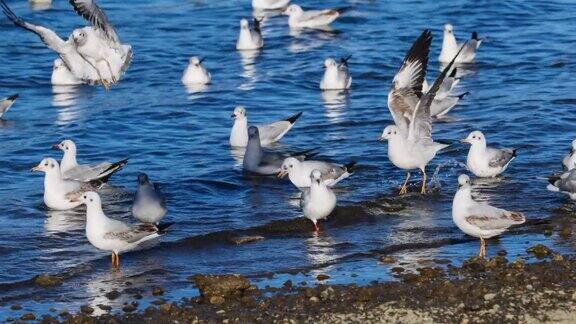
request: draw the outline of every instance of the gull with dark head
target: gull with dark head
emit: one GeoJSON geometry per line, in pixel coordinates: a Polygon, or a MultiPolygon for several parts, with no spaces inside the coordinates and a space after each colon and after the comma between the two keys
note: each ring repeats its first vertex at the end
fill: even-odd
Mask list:
{"type": "Polygon", "coordinates": [[[499,235],[505,232],[511,226],[521,224],[525,222],[525,217],[521,213],[509,211],[491,206],[483,202],[477,202],[472,198],[470,180],[467,175],[460,175],[458,179],[459,188],[453,200],[452,213],[453,220],[457,227],[466,234],[480,239],[480,248],[479,257],[485,257],[486,253],[485,240],[499,235]]]}
{"type": "Polygon", "coordinates": [[[342,180],[347,178],[354,173],[354,168],[357,162],[351,162],[344,165],[324,161],[310,160],[300,161],[292,156],[284,160],[281,167],[281,170],[278,175],[279,178],[283,178],[287,175],[294,186],[300,189],[310,187],[312,183],[310,175],[314,170],[321,172],[322,181],[327,187],[332,187],[342,180]]]}
{"type": "Polygon", "coordinates": [[[103,162],[92,165],[79,165],[76,158],[77,152],[76,144],[71,140],[67,139],[57,144],[53,145],[52,149],[61,150],[64,154],[61,162],[60,171],[63,179],[73,180],[81,182],[90,182],[105,183],[115,173],[122,169],[127,163],[128,159],[123,159],[114,163],[108,162],[103,162]]]}
{"type": "Polygon", "coordinates": [[[4,115],[12,106],[18,97],[20,95],[16,94],[13,94],[15,95],[12,95],[2,99],[0,99],[0,119],[2,119],[4,115]]]}
{"type": "Polygon", "coordinates": [[[181,80],[183,84],[188,85],[202,85],[210,83],[211,79],[211,75],[205,68],[202,64],[205,58],[201,59],[195,56],[190,58],[188,67],[185,70],[181,80]]]}
{"type": "Polygon", "coordinates": [[[352,79],[350,75],[349,76],[348,61],[351,56],[340,59],[340,63],[331,58],[327,58],[324,63],[325,72],[322,79],[320,83],[320,90],[344,90],[349,89],[352,83],[352,79]]]}
{"type": "Polygon", "coordinates": [[[442,48],[439,57],[439,61],[443,63],[449,63],[461,49],[461,52],[454,63],[474,63],[476,52],[482,42],[482,40],[478,38],[478,34],[475,32],[472,33],[471,37],[467,42],[458,44],[454,32],[454,27],[450,24],[446,24],[444,27],[442,48]]]}
{"type": "Polygon", "coordinates": [[[337,200],[336,196],[331,189],[326,186],[322,179],[322,172],[319,170],[313,170],[309,175],[311,185],[308,189],[303,191],[300,203],[304,216],[313,222],[315,232],[319,231],[318,220],[324,219],[330,215],[336,206],[337,200]]]}
{"type": "MultiPolygon", "coordinates": [[[[283,138],[286,133],[290,130],[298,119],[302,114],[302,111],[292,116],[282,120],[268,124],[257,125],[259,132],[260,140],[260,144],[265,146],[278,141],[283,138]]],[[[234,118],[234,123],[231,132],[229,141],[231,146],[236,147],[246,147],[248,143],[248,121],[245,107],[237,106],[234,110],[231,117],[234,118]]]]}
{"type": "Polygon", "coordinates": [[[571,200],[576,200],[576,167],[574,169],[550,176],[548,179],[549,185],[548,183],[547,189],[553,192],[560,192],[565,194],[569,196],[571,200]]]}
{"type": "Polygon", "coordinates": [[[484,134],[479,131],[472,131],[466,138],[462,140],[463,143],[467,143],[471,145],[467,158],[467,167],[472,173],[478,177],[495,177],[502,173],[506,170],[510,163],[517,155],[517,149],[501,148],[496,148],[488,147],[484,134]]]}
{"type": "Polygon", "coordinates": [[[262,48],[264,43],[263,41],[261,29],[261,23],[262,19],[258,18],[253,18],[253,27],[251,30],[248,20],[244,19],[241,19],[240,24],[240,30],[238,39],[236,45],[236,50],[256,50],[262,48]]]}
{"type": "Polygon", "coordinates": [[[143,222],[146,223],[158,224],[163,219],[167,212],[165,199],[158,184],[150,182],[149,177],[144,173],[138,174],[138,186],[131,210],[134,217],[143,222]]]}
{"type": "Polygon", "coordinates": [[[324,27],[330,24],[339,17],[342,13],[349,8],[339,9],[308,10],[304,11],[299,5],[293,4],[286,9],[284,13],[289,16],[288,23],[291,28],[311,28],[324,27]]]}

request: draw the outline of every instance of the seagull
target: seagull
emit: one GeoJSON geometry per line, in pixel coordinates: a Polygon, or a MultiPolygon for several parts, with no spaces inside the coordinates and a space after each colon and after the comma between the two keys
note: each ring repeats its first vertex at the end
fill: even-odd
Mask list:
{"type": "Polygon", "coordinates": [[[78,79],[69,69],[61,58],[58,58],[54,60],[53,66],[53,70],[51,80],[52,85],[62,85],[62,86],[83,84],[82,80],[78,79]]]}
{"type": "Polygon", "coordinates": [[[466,175],[460,175],[458,179],[459,188],[455,195],[453,202],[452,213],[453,220],[457,227],[466,234],[475,237],[480,238],[480,248],[479,257],[485,257],[486,253],[486,248],[485,239],[499,235],[506,231],[510,226],[525,223],[525,217],[521,213],[509,211],[491,206],[487,203],[474,201],[471,194],[470,178],[466,175]]]}
{"type": "Polygon", "coordinates": [[[138,187],[132,207],[132,214],[139,220],[145,223],[159,224],[160,220],[166,215],[167,211],[165,199],[157,183],[150,183],[148,176],[144,173],[138,174],[138,187]]]}
{"type": "Polygon", "coordinates": [[[311,183],[311,187],[303,192],[300,202],[300,207],[302,208],[304,216],[313,222],[315,232],[319,232],[318,220],[323,219],[330,215],[336,206],[337,198],[331,189],[326,186],[322,180],[322,172],[319,170],[313,170],[309,176],[311,183]]]}
{"type": "Polygon", "coordinates": [[[486,139],[483,133],[479,131],[473,131],[464,139],[460,141],[471,145],[467,158],[467,167],[472,173],[478,177],[495,177],[505,171],[510,163],[517,155],[517,149],[502,148],[500,149],[489,147],[487,147],[486,139]]]}
{"type": "Polygon", "coordinates": [[[255,50],[259,49],[263,47],[263,41],[260,24],[262,20],[254,17],[253,22],[253,27],[251,30],[247,19],[241,19],[240,24],[240,31],[236,46],[236,50],[255,50]]]}
{"type": "MultiPolygon", "coordinates": [[[[430,90],[425,93],[422,92],[422,86],[425,75],[432,36],[430,30],[425,30],[416,41],[408,52],[400,69],[394,77],[388,97],[388,106],[396,125],[386,126],[379,140],[389,140],[388,157],[395,166],[405,170],[420,169],[423,174],[421,193],[426,194],[426,177],[425,167],[435,156],[437,152],[449,145],[433,141],[431,132],[432,126],[430,112],[430,107],[434,97],[454,63],[454,58],[436,79],[430,90]]],[[[407,194],[407,185],[411,174],[407,171],[407,177],[400,190],[399,195],[407,194]]]]}
{"type": "Polygon", "coordinates": [[[80,202],[71,202],[70,197],[90,187],[80,182],[71,180],[66,180],[62,179],[58,162],[52,158],[44,158],[39,164],[31,169],[32,172],[45,172],[44,183],[44,202],[47,207],[54,210],[68,210],[76,207],[80,205],[80,202]]]}
{"type": "Polygon", "coordinates": [[[75,143],[71,140],[67,139],[60,143],[52,146],[53,149],[60,150],[64,153],[61,163],[60,171],[63,179],[72,180],[82,182],[96,182],[101,184],[107,182],[112,175],[123,168],[127,163],[128,159],[124,159],[114,163],[104,162],[94,165],[78,165],[76,158],[77,151],[75,143]]]}
{"type": "Polygon", "coordinates": [[[156,238],[165,233],[165,231],[172,223],[157,225],[146,223],[131,227],[126,223],[116,220],[107,217],[102,210],[101,200],[99,195],[95,192],[89,191],[74,199],[75,202],[86,205],[86,237],[91,244],[98,249],[112,252],[112,267],[118,270],[120,263],[119,254],[136,249],[143,243],[156,238]]]}
{"type": "Polygon", "coordinates": [[[576,139],[572,141],[572,143],[570,153],[563,158],[563,164],[564,170],[569,171],[575,168],[576,168],[576,139]]]}
{"type": "Polygon", "coordinates": [[[327,187],[332,187],[342,180],[348,178],[354,171],[355,161],[344,165],[322,161],[309,160],[301,161],[293,157],[289,157],[284,160],[281,167],[281,170],[278,175],[279,178],[284,178],[287,174],[292,184],[299,188],[307,188],[311,186],[312,182],[310,176],[312,171],[317,170],[321,172],[322,177],[322,181],[327,187]]]}
{"type": "Polygon", "coordinates": [[[243,160],[243,169],[248,172],[260,175],[276,175],[280,172],[283,161],[288,157],[292,156],[299,160],[304,160],[317,154],[311,153],[314,149],[291,154],[264,151],[261,146],[258,127],[253,126],[248,127],[248,142],[243,160]]]}
{"type": "Polygon", "coordinates": [[[252,0],[252,6],[254,9],[261,10],[277,10],[285,8],[290,2],[290,0],[252,0]]]}
{"type": "Polygon", "coordinates": [[[341,59],[338,64],[333,58],[327,58],[324,63],[325,71],[322,79],[320,83],[320,90],[342,90],[349,89],[352,83],[352,79],[349,74],[348,67],[348,61],[351,56],[341,59]]]}
{"type": "MultiPolygon", "coordinates": [[[[290,130],[298,119],[302,114],[302,111],[290,117],[276,122],[268,124],[255,126],[258,128],[260,136],[260,144],[265,146],[278,141],[290,130]]],[[[231,117],[235,119],[231,132],[229,141],[231,146],[236,147],[246,147],[248,142],[248,121],[246,115],[246,109],[241,106],[236,106],[231,117]]]]}
{"type": "Polygon", "coordinates": [[[346,9],[334,9],[312,10],[305,11],[298,5],[292,4],[285,10],[284,14],[289,15],[288,23],[291,28],[308,28],[323,27],[328,25],[338,18],[346,9]]]}
{"type": "Polygon", "coordinates": [[[18,94],[15,94],[8,97],[4,98],[0,100],[0,120],[1,120],[3,116],[11,107],[19,96],[18,94]]]}
{"type": "Polygon", "coordinates": [[[186,85],[196,84],[194,85],[206,84],[210,83],[211,79],[211,74],[202,66],[202,62],[206,59],[204,58],[200,59],[194,56],[190,58],[188,67],[186,69],[182,77],[182,83],[186,85]]]}
{"type": "Polygon", "coordinates": [[[548,182],[549,180],[549,186],[548,184],[547,189],[553,192],[559,192],[567,194],[572,200],[576,200],[576,169],[571,169],[573,170],[566,171],[559,174],[555,174],[549,177],[548,182]]]}
{"type": "Polygon", "coordinates": [[[439,56],[439,61],[443,63],[449,63],[452,59],[461,48],[463,50],[454,63],[473,63],[475,59],[477,49],[478,49],[482,41],[482,40],[478,38],[478,34],[475,32],[473,32],[471,38],[465,45],[463,49],[462,48],[463,44],[458,44],[455,37],[454,32],[454,27],[450,24],[445,24],[444,29],[443,40],[441,52],[439,56]]]}
{"type": "MultiPolygon", "coordinates": [[[[450,74],[445,79],[437,93],[434,99],[430,109],[432,117],[440,117],[445,115],[450,111],[457,105],[459,101],[469,94],[469,92],[465,92],[458,95],[453,95],[452,92],[453,90],[460,81],[460,79],[456,78],[457,68],[454,68],[450,74]]],[[[422,87],[422,92],[427,92],[430,87],[426,79],[424,79],[422,87]]]]}
{"type": "MultiPolygon", "coordinates": [[[[4,0],[0,0],[0,6],[5,15],[17,26],[37,34],[47,47],[56,52],[73,75],[85,83],[92,84],[96,84],[103,81],[102,77],[97,69],[78,52],[75,40],[74,35],[82,34],[84,38],[96,39],[101,35],[95,27],[89,26],[74,30],[67,40],[63,40],[53,31],[47,28],[29,23],[16,15],[7,5],[4,0]]],[[[115,79],[119,79],[121,73],[127,69],[130,63],[132,54],[130,45],[123,45],[120,51],[114,50],[109,54],[108,61],[117,73],[114,75],[115,79]]],[[[109,83],[107,79],[105,83],[109,83]]]]}

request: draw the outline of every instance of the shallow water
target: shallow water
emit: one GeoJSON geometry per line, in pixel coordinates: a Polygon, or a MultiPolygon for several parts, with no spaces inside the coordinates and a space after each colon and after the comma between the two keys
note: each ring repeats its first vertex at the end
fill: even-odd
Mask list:
{"type": "MultiPolygon", "coordinates": [[[[477,184],[477,195],[500,206],[525,212],[530,223],[488,243],[488,254],[504,249],[513,257],[537,242],[557,244],[556,248],[571,251],[572,243],[539,234],[543,225],[567,222],[575,210],[565,197],[546,191],[546,176],[560,167],[560,161],[574,135],[576,101],[574,76],[576,72],[573,24],[576,5],[569,2],[545,3],[453,1],[451,5],[424,1],[343,1],[303,2],[306,6],[353,7],[329,32],[290,32],[285,17],[271,17],[264,22],[265,49],[254,56],[240,55],[234,48],[240,18],[251,15],[250,1],[158,1],[120,2],[100,1],[124,42],[133,45],[134,60],[123,80],[108,92],[96,87],[54,88],[49,84],[54,55],[32,34],[17,28],[3,16],[0,21],[0,46],[0,88],[4,96],[18,91],[21,96],[0,126],[0,252],[0,317],[15,315],[5,307],[17,302],[29,310],[45,311],[52,306],[75,308],[81,304],[111,303],[102,295],[112,289],[125,290],[127,281],[131,283],[128,295],[142,290],[150,298],[150,286],[162,285],[172,298],[195,292],[185,278],[196,273],[242,273],[263,285],[280,283],[297,272],[296,280],[313,280],[314,273],[327,273],[335,283],[391,279],[388,268],[378,265],[376,255],[393,253],[403,266],[416,267],[425,260],[444,259],[459,262],[477,253],[477,241],[463,235],[451,222],[451,202],[467,151],[458,143],[434,160],[428,174],[438,171],[434,193],[424,197],[414,193],[400,199],[394,195],[405,174],[393,167],[386,157],[386,145],[375,140],[391,119],[386,104],[389,83],[408,48],[424,28],[431,28],[435,36],[429,68],[435,77],[443,23],[452,22],[460,39],[476,29],[485,40],[470,74],[464,77],[459,87],[472,93],[444,120],[434,124],[435,138],[459,140],[475,128],[485,132],[490,143],[520,148],[519,155],[500,182],[477,184]],[[111,273],[109,255],[93,248],[84,237],[84,211],[48,212],[42,204],[42,177],[27,172],[45,156],[60,157],[50,147],[65,137],[76,140],[81,162],[131,158],[127,168],[114,176],[103,195],[107,215],[130,220],[130,203],[138,172],[146,171],[153,180],[161,183],[168,200],[170,221],[177,222],[156,248],[122,255],[122,271],[111,273]],[[305,112],[294,128],[275,149],[304,149],[321,146],[322,157],[344,162],[358,160],[358,172],[338,187],[338,209],[317,237],[310,232],[311,224],[298,219],[297,192],[287,181],[244,176],[236,152],[229,149],[230,114],[236,105],[245,105],[252,123],[287,117],[299,111],[305,112]],[[325,57],[351,55],[352,90],[347,93],[322,93],[317,89],[325,57]],[[183,87],[179,79],[191,55],[206,57],[205,65],[213,75],[213,83],[200,91],[183,87]],[[40,272],[64,275],[64,285],[50,289],[37,289],[31,279],[40,272]],[[245,234],[263,235],[265,240],[239,246],[229,243],[227,238],[245,234]]],[[[65,1],[57,1],[49,11],[32,11],[25,1],[10,1],[11,8],[28,21],[50,27],[64,37],[84,23],[65,1]]],[[[414,176],[415,191],[420,177],[414,176]]]]}

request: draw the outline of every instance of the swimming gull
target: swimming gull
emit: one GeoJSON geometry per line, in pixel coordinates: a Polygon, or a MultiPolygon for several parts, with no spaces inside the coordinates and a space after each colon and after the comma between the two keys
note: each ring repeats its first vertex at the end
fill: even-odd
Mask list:
{"type": "Polygon", "coordinates": [[[576,200],[576,167],[574,169],[550,176],[548,180],[549,182],[547,189],[553,192],[560,192],[568,195],[572,200],[576,200]]]}
{"type": "Polygon", "coordinates": [[[573,139],[571,146],[570,153],[564,157],[562,161],[564,170],[568,171],[573,169],[576,168],[576,138],[574,141],[573,139]]]}
{"type": "Polygon", "coordinates": [[[439,56],[439,61],[443,63],[449,63],[452,59],[461,48],[462,51],[454,63],[473,63],[475,59],[476,52],[482,42],[478,37],[477,33],[473,32],[470,40],[467,40],[462,50],[462,43],[458,44],[454,32],[454,27],[450,24],[444,25],[443,40],[441,52],[439,56]]]}
{"type": "Polygon", "coordinates": [[[340,15],[349,8],[339,9],[308,10],[304,11],[299,5],[293,4],[286,9],[284,13],[289,16],[288,23],[290,27],[295,28],[307,28],[324,27],[330,24],[340,16],[340,15]]]}
{"type": "Polygon", "coordinates": [[[322,172],[318,170],[313,170],[309,176],[310,178],[311,184],[310,188],[304,191],[301,198],[300,205],[303,211],[304,216],[312,221],[314,225],[315,232],[319,231],[318,220],[324,219],[331,214],[335,207],[336,207],[337,199],[332,190],[326,186],[322,180],[322,172]]]}
{"type": "Polygon", "coordinates": [[[495,177],[505,171],[511,162],[517,155],[517,149],[503,148],[496,148],[488,147],[484,134],[479,131],[473,131],[464,139],[461,142],[470,144],[471,145],[467,158],[467,167],[472,173],[478,177],[495,177]]]}
{"type": "Polygon", "coordinates": [[[353,173],[356,162],[351,162],[344,165],[324,161],[310,160],[301,161],[290,156],[283,161],[278,177],[283,178],[287,175],[292,183],[294,185],[298,188],[307,188],[311,186],[312,182],[310,176],[312,171],[317,170],[321,172],[322,181],[326,186],[331,187],[335,185],[342,180],[348,178],[353,173]]]}
{"type": "Polygon", "coordinates": [[[205,58],[200,59],[194,56],[189,59],[189,64],[184,72],[181,80],[183,84],[188,85],[201,85],[210,83],[211,79],[211,74],[206,70],[202,64],[205,58]]]}
{"type": "Polygon", "coordinates": [[[457,227],[466,234],[480,239],[480,248],[479,257],[485,257],[486,251],[485,239],[500,235],[504,232],[511,226],[521,224],[525,222],[525,217],[521,213],[509,211],[491,206],[487,203],[474,201],[471,194],[470,178],[466,175],[460,175],[458,179],[459,188],[454,197],[453,201],[452,214],[453,220],[457,227]]]}
{"type": "Polygon", "coordinates": [[[109,218],[103,213],[100,196],[96,193],[91,191],[85,193],[74,199],[75,202],[86,205],[86,237],[91,244],[98,249],[112,252],[112,267],[118,269],[120,264],[119,254],[139,248],[145,242],[156,238],[165,233],[165,231],[172,223],[157,225],[147,223],[131,226],[123,222],[109,218]]]}
{"type": "Polygon", "coordinates": [[[166,215],[167,211],[165,199],[158,184],[150,182],[148,176],[144,173],[138,174],[138,187],[132,207],[132,214],[139,220],[146,223],[158,224],[162,218],[166,215]]]}
{"type": "Polygon", "coordinates": [[[3,115],[10,109],[18,97],[20,95],[16,94],[13,94],[15,95],[12,95],[2,99],[0,99],[0,119],[2,119],[3,115]]]}
{"type": "Polygon", "coordinates": [[[325,72],[320,83],[320,90],[342,90],[349,89],[352,83],[352,79],[350,75],[349,76],[348,61],[351,56],[345,58],[341,58],[340,62],[336,62],[333,58],[327,58],[324,63],[325,72]]]}
{"type": "Polygon", "coordinates": [[[77,152],[76,144],[71,140],[67,139],[53,146],[52,148],[63,151],[64,155],[61,161],[61,172],[63,179],[73,180],[81,182],[97,182],[101,184],[107,182],[112,175],[123,168],[127,163],[128,159],[123,159],[114,163],[108,162],[103,162],[92,165],[79,165],[76,158],[77,152]]]}
{"type": "Polygon", "coordinates": [[[253,18],[253,28],[251,29],[247,19],[241,19],[240,24],[240,30],[239,35],[236,46],[236,50],[255,50],[259,49],[263,47],[263,41],[260,24],[262,20],[258,18],[253,18]]]}
{"type": "Polygon", "coordinates": [[[252,0],[252,6],[254,9],[263,10],[277,10],[285,8],[290,2],[290,0],[252,0]]]}
{"type": "MultiPolygon", "coordinates": [[[[267,145],[279,141],[293,126],[298,119],[302,115],[302,111],[290,117],[270,124],[259,125],[255,126],[259,129],[260,143],[262,145],[267,145]]],[[[245,108],[241,106],[237,106],[234,110],[232,116],[235,120],[231,130],[229,142],[232,147],[246,147],[248,142],[248,122],[245,108]]]]}

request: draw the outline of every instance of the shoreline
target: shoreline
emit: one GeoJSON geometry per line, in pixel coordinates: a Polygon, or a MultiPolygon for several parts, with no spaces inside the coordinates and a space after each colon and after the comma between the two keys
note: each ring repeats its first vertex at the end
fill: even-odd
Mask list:
{"type": "MultiPolygon", "coordinates": [[[[90,316],[95,310],[84,306],[76,315],[65,312],[33,317],[46,323],[66,322],[81,323],[148,323],[171,322],[248,323],[302,323],[307,322],[330,323],[377,323],[386,322],[409,323],[438,323],[516,322],[537,323],[549,321],[576,323],[576,255],[561,255],[542,245],[537,245],[527,250],[531,257],[536,256],[540,261],[528,264],[521,258],[511,261],[501,254],[486,260],[473,257],[458,267],[449,264],[445,267],[422,267],[413,272],[392,268],[398,281],[370,284],[365,286],[349,285],[318,285],[313,287],[299,286],[287,280],[282,287],[259,289],[242,276],[232,275],[213,276],[207,275],[196,275],[188,279],[200,289],[201,296],[172,301],[164,301],[162,288],[152,293],[159,298],[145,309],[138,309],[137,302],[124,306],[121,313],[90,316]]],[[[32,320],[32,314],[26,314],[17,320],[32,320]]],[[[386,256],[380,260],[386,263],[386,256]]]]}

